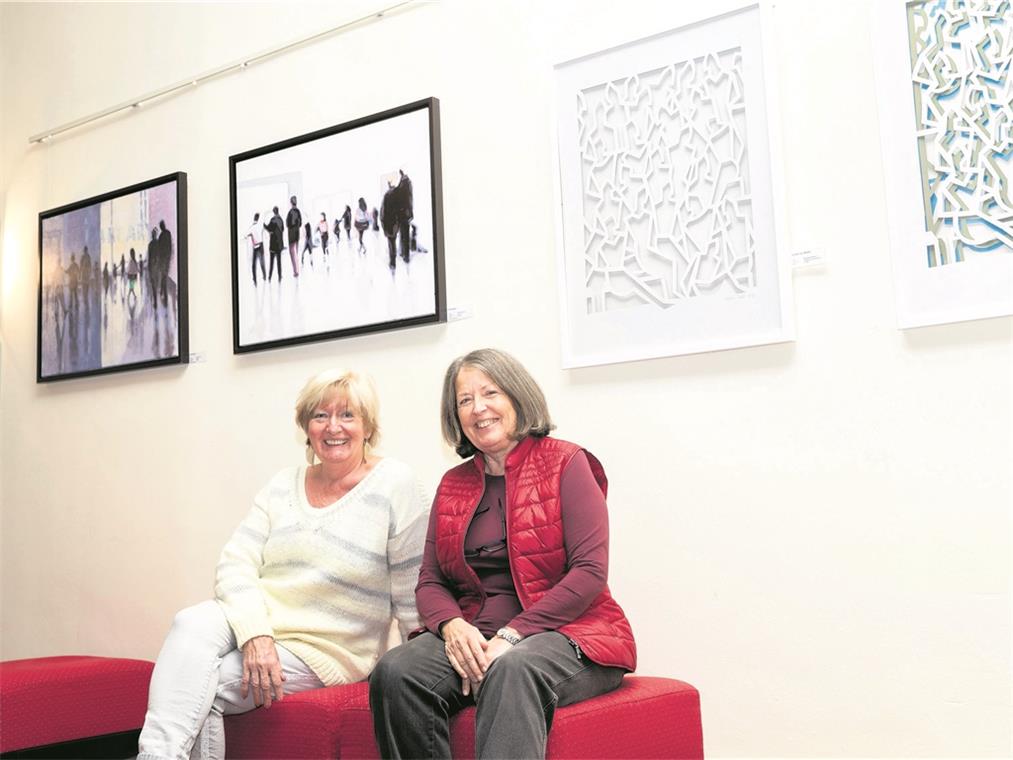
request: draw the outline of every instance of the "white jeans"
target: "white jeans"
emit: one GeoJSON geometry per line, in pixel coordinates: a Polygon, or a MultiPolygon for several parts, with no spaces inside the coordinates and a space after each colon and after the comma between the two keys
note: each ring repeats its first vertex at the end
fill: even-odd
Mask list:
{"type": "MultiPolygon", "coordinates": [[[[225,760],[225,750],[223,716],[246,712],[255,708],[252,688],[244,700],[240,694],[243,671],[243,659],[230,625],[216,601],[209,600],[178,612],[157,659],[150,683],[148,708],[139,741],[139,760],[225,760]]],[[[294,693],[324,686],[318,677],[297,657],[280,645],[276,645],[285,678],[284,694],[294,693]]]]}

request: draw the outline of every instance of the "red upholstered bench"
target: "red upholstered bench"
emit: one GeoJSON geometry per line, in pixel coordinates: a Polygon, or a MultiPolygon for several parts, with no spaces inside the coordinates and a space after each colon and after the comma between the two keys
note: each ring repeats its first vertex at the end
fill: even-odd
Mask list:
{"type": "MultiPolygon", "coordinates": [[[[557,710],[548,740],[547,759],[556,760],[619,759],[703,758],[699,695],[694,686],[666,678],[627,676],[620,688],[611,693],[557,710]]],[[[342,760],[374,760],[379,757],[374,739],[366,683],[326,688],[288,696],[268,710],[259,710],[225,719],[227,757],[269,760],[280,758],[338,758],[342,760]]],[[[474,708],[468,708],[451,720],[452,755],[459,760],[474,757],[474,708]]]]}
{"type": "MultiPolygon", "coordinates": [[[[0,662],[0,753],[10,753],[29,748],[138,731],[142,726],[147,704],[149,680],[154,664],[148,661],[88,656],[59,656],[0,662]]],[[[132,754],[137,754],[135,741],[132,754]]]]}

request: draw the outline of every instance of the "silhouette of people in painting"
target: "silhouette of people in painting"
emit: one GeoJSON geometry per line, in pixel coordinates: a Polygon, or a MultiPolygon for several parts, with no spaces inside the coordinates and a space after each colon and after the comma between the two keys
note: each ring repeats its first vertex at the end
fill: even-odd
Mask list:
{"type": "MultiPolygon", "coordinates": [[[[153,301],[159,284],[158,279],[159,254],[158,231],[158,227],[153,227],[151,231],[151,237],[147,245],[148,276],[149,290],[151,292],[153,301]]],[[[114,276],[115,274],[115,263],[114,265],[114,276]]]]}
{"type": "Polygon", "coordinates": [[[286,217],[286,223],[289,252],[294,274],[298,277],[299,267],[298,254],[299,240],[302,223],[302,215],[297,206],[297,197],[293,195],[290,199],[291,206],[286,217]]]}
{"type": "Polygon", "coordinates": [[[358,233],[359,241],[359,246],[358,251],[365,254],[366,250],[363,240],[364,232],[370,227],[370,217],[367,209],[367,205],[363,197],[358,198],[358,206],[355,218],[355,227],[358,233]]]}
{"type": "Polygon", "coordinates": [[[138,280],[139,268],[134,248],[130,248],[129,252],[130,256],[126,271],[127,289],[127,294],[126,299],[129,312],[129,316],[130,332],[133,333],[136,325],[134,320],[138,298],[135,288],[138,280]]]}
{"type": "Polygon", "coordinates": [[[309,253],[310,257],[310,264],[312,269],[314,265],[312,257],[313,249],[313,234],[311,224],[306,221],[304,231],[305,235],[305,239],[302,252],[302,263],[305,263],[306,254],[309,253]]]}
{"type": "Polygon", "coordinates": [[[347,241],[351,244],[351,239],[350,235],[352,215],[350,206],[346,205],[341,218],[342,224],[344,228],[347,241]]]}
{"type": "Polygon", "coordinates": [[[75,311],[79,308],[78,292],[78,288],[80,276],[80,268],[76,260],[76,254],[72,253],[70,266],[65,270],[69,289],[70,303],[70,307],[71,311],[75,311]]]}
{"type": "MultiPolygon", "coordinates": [[[[157,242],[158,258],[157,275],[157,280],[159,288],[159,292],[163,305],[167,305],[167,291],[168,271],[172,255],[172,237],[171,233],[167,228],[164,220],[160,220],[159,225],[160,230],[157,242]]],[[[149,259],[149,267],[153,268],[152,263],[149,259]]]]}
{"type": "Polygon", "coordinates": [[[389,267],[393,273],[395,266],[397,252],[396,243],[398,231],[397,200],[395,188],[388,179],[388,188],[383,197],[380,212],[380,220],[382,229],[388,243],[389,267]]]}
{"type": "Polygon", "coordinates": [[[321,218],[317,225],[321,240],[321,245],[324,257],[328,256],[328,246],[329,232],[326,214],[327,213],[321,212],[321,218]]]}
{"type": "Polygon", "coordinates": [[[92,272],[92,261],[86,244],[83,249],[80,265],[80,276],[86,311],[89,307],[89,295],[92,272]]]}
{"type": "MultiPolygon", "coordinates": [[[[273,215],[270,221],[264,225],[264,229],[268,231],[269,235],[269,241],[270,261],[268,278],[269,282],[273,277],[274,267],[277,262],[279,281],[280,282],[282,278],[281,260],[280,256],[283,245],[284,223],[278,212],[278,206],[273,206],[273,215]]],[[[298,272],[294,272],[294,276],[298,277],[298,272]]]]}
{"type": "Polygon", "coordinates": [[[394,190],[396,197],[396,207],[398,231],[400,242],[400,253],[405,262],[409,261],[410,224],[413,218],[413,194],[412,183],[404,171],[400,170],[400,182],[394,190]]]}
{"type": "Polygon", "coordinates": [[[263,227],[259,221],[260,217],[259,212],[255,212],[253,221],[248,229],[246,238],[250,239],[252,255],[252,274],[253,282],[256,288],[258,283],[257,278],[257,266],[259,261],[262,280],[267,280],[267,274],[265,268],[263,240],[263,227]]]}

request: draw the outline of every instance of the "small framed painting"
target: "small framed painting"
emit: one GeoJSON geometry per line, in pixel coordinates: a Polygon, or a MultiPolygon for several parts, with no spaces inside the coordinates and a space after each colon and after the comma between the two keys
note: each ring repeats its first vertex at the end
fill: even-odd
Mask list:
{"type": "Polygon", "coordinates": [[[235,354],[446,321],[443,251],[439,121],[439,100],[430,98],[230,157],[233,323],[235,354]]]}
{"type": "Polygon", "coordinates": [[[41,213],[39,217],[40,281],[38,299],[37,382],[43,382],[188,362],[186,176],[181,171],[41,213]]]}

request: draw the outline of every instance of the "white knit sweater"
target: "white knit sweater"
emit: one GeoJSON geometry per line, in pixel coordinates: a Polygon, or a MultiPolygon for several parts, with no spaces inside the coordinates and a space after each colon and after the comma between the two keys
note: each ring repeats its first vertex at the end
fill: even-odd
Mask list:
{"type": "Polygon", "coordinates": [[[392,618],[396,618],[403,637],[418,624],[414,594],[427,526],[430,502],[411,469],[401,462],[384,457],[348,494],[325,508],[313,508],[305,494],[305,466],[280,471],[255,498],[253,507],[224,548],[217,567],[215,593],[235,634],[239,647],[254,636],[269,635],[305,662],[327,686],[364,680],[385,648],[392,618]]]}

